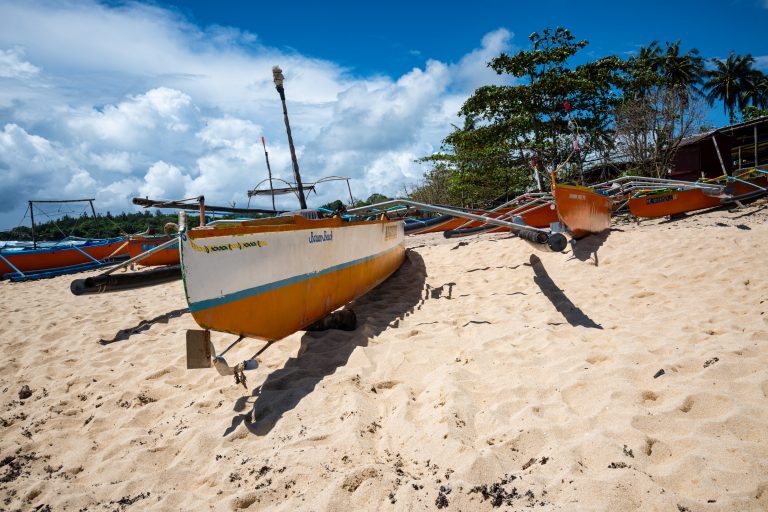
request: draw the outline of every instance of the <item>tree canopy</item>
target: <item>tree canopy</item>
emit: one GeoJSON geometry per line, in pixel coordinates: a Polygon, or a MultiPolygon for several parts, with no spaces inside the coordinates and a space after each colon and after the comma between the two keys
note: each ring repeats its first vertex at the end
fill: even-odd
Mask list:
{"type": "Polygon", "coordinates": [[[707,70],[707,62],[695,48],[684,49],[681,41],[660,44],[655,40],[627,59],[609,56],[578,64],[589,42],[577,39],[567,28],[558,27],[530,34],[530,47],[513,54],[502,53],[487,63],[501,78],[500,84],[480,86],[465,102],[458,113],[464,121],[445,137],[441,151],[419,160],[431,166],[411,195],[423,201],[479,206],[535,188],[545,189],[549,186],[548,171],[560,165],[564,179],[582,179],[588,159],[608,162],[618,159],[631,162],[634,173],[665,176],[680,140],[700,131],[703,125],[704,99],[711,104],[721,100],[732,121],[738,108],[744,117],[760,115],[766,107],[768,91],[766,75],[754,69],[752,56],[731,56],[725,61],[711,59],[712,69],[707,70]]]}

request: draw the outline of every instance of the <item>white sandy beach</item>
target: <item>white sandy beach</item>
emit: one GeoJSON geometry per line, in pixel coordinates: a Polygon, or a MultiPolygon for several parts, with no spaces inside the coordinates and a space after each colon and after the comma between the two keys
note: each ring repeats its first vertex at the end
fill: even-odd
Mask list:
{"type": "MultiPolygon", "coordinates": [[[[259,357],[262,367],[248,374],[248,390],[211,370],[185,370],[185,329],[198,328],[187,311],[181,282],[122,293],[77,297],[69,293],[70,276],[26,283],[0,282],[0,432],[0,510],[96,511],[109,510],[490,510],[494,508],[550,510],[768,511],[768,199],[735,211],[719,210],[672,221],[615,224],[609,233],[584,239],[565,254],[538,253],[527,244],[504,234],[445,240],[440,234],[409,238],[408,261],[391,279],[352,305],[360,322],[356,331],[299,332],[270,347],[259,357]],[[33,394],[22,401],[18,394],[25,384],[33,394]]],[[[248,339],[227,355],[231,363],[248,357],[264,345],[248,339]]],[[[236,337],[213,333],[216,348],[224,349],[236,337]]]]}

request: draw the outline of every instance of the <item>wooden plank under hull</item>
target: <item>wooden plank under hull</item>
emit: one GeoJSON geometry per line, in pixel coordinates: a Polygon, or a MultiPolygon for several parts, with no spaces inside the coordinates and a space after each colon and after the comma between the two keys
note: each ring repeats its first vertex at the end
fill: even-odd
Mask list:
{"type": "MultiPolygon", "coordinates": [[[[130,237],[127,249],[129,256],[133,258],[143,253],[176,237],[176,235],[135,235],[130,237]]],[[[143,266],[154,266],[177,265],[180,263],[179,245],[175,244],[168,248],[160,250],[138,261],[137,264],[143,266]]]]}
{"type": "Polygon", "coordinates": [[[613,202],[611,198],[595,192],[592,188],[580,186],[556,184],[554,193],[556,207],[559,216],[562,221],[569,229],[574,238],[580,238],[589,234],[599,233],[609,228],[610,224],[613,202]]]}
{"type": "MultiPolygon", "coordinates": [[[[92,259],[87,256],[83,252],[100,261],[108,257],[118,257],[127,255],[127,241],[124,237],[104,240],[92,240],[80,245],[75,248],[71,246],[63,246],[33,249],[29,248],[17,250],[10,249],[0,251],[1,255],[20,271],[24,272],[50,270],[66,267],[73,267],[79,265],[95,263],[92,259]]],[[[0,278],[5,275],[16,271],[5,261],[0,258],[0,278]]]]}
{"type": "Polygon", "coordinates": [[[401,265],[405,255],[403,221],[343,222],[339,219],[307,220],[300,217],[283,218],[282,223],[253,221],[233,227],[210,229],[198,228],[181,233],[182,267],[186,293],[191,313],[198,324],[203,328],[267,340],[280,339],[311,324],[381,283],[401,265]]]}

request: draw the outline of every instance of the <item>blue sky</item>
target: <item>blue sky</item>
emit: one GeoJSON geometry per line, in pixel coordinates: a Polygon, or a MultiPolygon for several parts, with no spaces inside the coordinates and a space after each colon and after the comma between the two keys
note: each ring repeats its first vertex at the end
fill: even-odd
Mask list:
{"type": "MultiPolygon", "coordinates": [[[[267,176],[260,136],[266,136],[274,175],[290,180],[292,174],[279,100],[272,83],[271,66],[284,67],[289,111],[304,182],[330,175],[350,176],[354,195],[364,198],[374,192],[396,194],[418,183],[426,168],[413,160],[438,150],[464,100],[479,86],[504,81],[485,66],[497,54],[527,48],[529,33],[561,24],[590,43],[580,60],[615,54],[625,56],[656,39],[663,42],[680,39],[684,49],[698,48],[704,57],[727,57],[729,50],[755,55],[759,68],[768,71],[768,0],[738,0],[641,3],[541,1],[531,2],[271,2],[183,1],[126,2],[87,0],[0,0],[0,184],[0,229],[15,225],[23,218],[27,199],[95,197],[98,211],[131,211],[131,197],[180,198],[205,194],[208,204],[247,204],[246,191],[267,176]]],[[[323,186],[307,201],[315,206],[347,194],[340,184],[323,186]]],[[[710,115],[710,124],[725,123],[720,109],[710,115]]],[[[295,207],[295,199],[282,197],[278,207],[295,207]]]]}
{"type": "Polygon", "coordinates": [[[760,36],[768,25],[768,11],[763,0],[648,1],[644,2],[551,0],[525,1],[501,1],[475,0],[471,2],[401,1],[383,2],[303,2],[271,3],[240,1],[202,1],[158,2],[178,11],[201,25],[217,24],[240,27],[257,35],[259,39],[271,45],[294,50],[304,55],[331,60],[362,74],[383,73],[396,77],[416,66],[423,66],[427,59],[453,61],[473,49],[485,34],[502,27],[514,32],[517,44],[524,44],[526,35],[546,27],[565,26],[578,37],[590,41],[588,52],[594,55],[625,54],[655,39],[662,41],[682,40],[686,48],[694,47],[707,57],[726,57],[729,50],[757,55],[768,55],[768,38],[760,36]]]}

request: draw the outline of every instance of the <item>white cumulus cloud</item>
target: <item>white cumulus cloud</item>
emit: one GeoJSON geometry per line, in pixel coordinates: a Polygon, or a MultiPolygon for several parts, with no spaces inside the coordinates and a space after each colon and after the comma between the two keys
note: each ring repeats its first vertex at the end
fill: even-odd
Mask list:
{"type": "MultiPolygon", "coordinates": [[[[246,191],[268,176],[260,137],[265,136],[273,176],[292,182],[293,172],[280,102],[272,81],[272,65],[283,67],[290,120],[303,180],[310,183],[328,175],[350,176],[354,196],[362,199],[375,192],[393,195],[418,180],[425,169],[413,161],[436,150],[449,130],[463,101],[477,86],[502,80],[485,65],[491,58],[511,48],[512,34],[503,27],[484,36],[477,47],[450,63],[433,60],[398,77],[359,75],[333,62],[276,49],[256,34],[236,27],[199,27],[175,12],[150,3],[101,3],[94,0],[5,0],[0,3],[0,167],[0,227],[9,227],[18,220],[28,198],[65,198],[88,195],[97,198],[97,208],[115,212],[133,209],[130,200],[134,195],[170,199],[205,195],[208,204],[247,204],[246,191]]],[[[343,183],[320,185],[308,203],[316,206],[348,194],[343,183]]],[[[289,195],[278,198],[278,208],[295,208],[297,200],[289,195]]],[[[269,203],[261,197],[259,207],[269,203]]]]}
{"type": "Polygon", "coordinates": [[[39,73],[39,68],[24,60],[24,53],[23,49],[19,47],[15,47],[7,50],[0,49],[0,78],[17,78],[21,79],[30,77],[39,73]]]}

